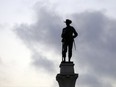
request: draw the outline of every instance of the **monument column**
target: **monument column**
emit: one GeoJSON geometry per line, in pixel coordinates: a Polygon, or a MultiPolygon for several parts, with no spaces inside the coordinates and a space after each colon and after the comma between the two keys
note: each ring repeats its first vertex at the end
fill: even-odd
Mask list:
{"type": "Polygon", "coordinates": [[[74,63],[72,62],[61,62],[60,67],[60,72],[61,73],[57,74],[56,79],[58,81],[59,85],[59,87],[75,87],[75,83],[77,78],[78,78],[78,74],[74,72],[74,63]]]}

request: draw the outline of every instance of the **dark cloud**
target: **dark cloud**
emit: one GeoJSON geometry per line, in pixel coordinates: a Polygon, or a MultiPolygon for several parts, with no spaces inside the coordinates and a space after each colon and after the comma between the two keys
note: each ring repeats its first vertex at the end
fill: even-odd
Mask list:
{"type": "Polygon", "coordinates": [[[61,27],[62,25],[61,18],[58,16],[53,12],[47,11],[47,10],[42,8],[42,9],[39,10],[39,12],[37,12],[39,16],[37,22],[34,24],[29,26],[29,25],[22,24],[16,31],[17,33],[26,43],[31,44],[38,42],[42,44],[48,45],[49,43],[49,47],[54,48],[56,48],[56,44],[57,45],[58,45],[57,47],[59,48],[58,46],[60,46],[59,44],[60,40],[61,27]]]}
{"type": "MultiPolygon", "coordinates": [[[[86,87],[98,87],[96,86],[103,87],[112,87],[111,83],[110,82],[104,83],[102,79],[101,81],[101,78],[108,78],[114,80],[115,80],[116,76],[116,62],[115,64],[116,58],[116,53],[115,55],[116,49],[116,40],[114,36],[115,36],[116,32],[115,27],[116,29],[116,21],[110,19],[103,14],[104,13],[98,12],[91,12],[93,13],[83,12],[85,13],[77,14],[73,15],[72,17],[75,22],[74,22],[75,24],[74,25],[78,24],[79,36],[77,41],[78,53],[77,57],[78,56],[77,60],[81,69],[82,67],[82,71],[84,67],[89,67],[88,73],[89,71],[90,73],[89,77],[87,74],[80,76],[80,80],[78,80],[82,83],[81,85],[89,85],[86,87]],[[94,75],[91,74],[95,73],[94,74],[94,75]],[[92,84],[93,83],[95,84],[92,84]]],[[[84,86],[80,86],[82,87],[84,86]]]]}
{"type": "MultiPolygon", "coordinates": [[[[80,53],[77,54],[79,54],[81,58],[79,62],[83,65],[83,64],[87,65],[86,64],[97,74],[100,74],[107,77],[107,76],[111,76],[116,78],[116,69],[115,65],[116,57],[115,59],[116,53],[115,55],[116,49],[116,40],[114,36],[115,36],[116,32],[115,27],[116,29],[116,21],[114,21],[105,16],[104,14],[100,12],[95,12],[89,13],[85,12],[87,13],[78,14],[74,16],[73,17],[74,21],[75,19],[75,24],[77,19],[77,23],[79,27],[79,29],[78,27],[80,34],[78,44],[78,49],[80,53]],[[79,21],[83,21],[84,22],[79,22],[79,21]],[[79,19],[81,20],[78,20],[79,19]]],[[[75,25],[76,27],[76,24],[75,25]]]]}
{"type": "MultiPolygon", "coordinates": [[[[86,67],[86,69],[89,68],[88,72],[84,74],[84,75],[80,73],[80,75],[78,79],[80,87],[85,87],[85,85],[87,85],[86,87],[112,87],[110,81],[106,83],[100,78],[104,78],[115,79],[116,77],[116,62],[115,64],[116,58],[116,53],[115,55],[116,49],[116,41],[115,37],[116,33],[116,21],[111,19],[107,17],[101,12],[82,12],[84,13],[77,14],[73,14],[71,15],[73,22],[74,27],[76,28],[79,34],[78,38],[76,40],[78,53],[74,56],[77,57],[76,62],[79,66],[82,72],[86,67]]],[[[63,21],[61,21],[62,18],[52,11],[45,9],[41,8],[43,9],[39,9],[38,13],[38,19],[36,23],[31,25],[29,25],[23,24],[16,28],[15,32],[17,33],[17,34],[33,52],[34,55],[32,56],[33,62],[34,65],[39,68],[43,68],[50,72],[52,71],[53,73],[55,70],[54,63],[43,55],[37,52],[33,51],[33,49],[35,50],[34,46],[37,45],[37,49],[44,45],[47,48],[49,48],[48,51],[50,50],[54,50],[55,53],[59,55],[61,50],[61,46],[60,37],[61,31],[63,27],[63,21]]]]}
{"type": "Polygon", "coordinates": [[[95,76],[91,73],[86,73],[85,75],[81,75],[79,79],[81,80],[78,80],[77,85],[77,87],[79,86],[80,87],[112,87],[111,84],[103,82],[100,77],[97,77],[95,76]]]}
{"type": "Polygon", "coordinates": [[[51,12],[47,10],[42,8],[43,9],[41,9],[37,12],[39,15],[38,19],[35,24],[30,25],[24,24],[23,24],[16,28],[15,32],[16,32],[18,36],[22,39],[27,46],[33,53],[32,57],[33,61],[33,65],[34,65],[39,68],[41,67],[49,72],[53,72],[55,69],[54,64],[47,58],[45,58],[46,54],[45,53],[48,51],[53,50],[57,53],[60,54],[60,34],[62,29],[61,28],[61,20],[59,16],[58,16],[53,12],[51,12]],[[38,49],[40,50],[42,44],[46,49],[44,50],[47,51],[43,54],[45,55],[38,53],[36,49],[38,49]],[[35,47],[36,45],[36,48],[35,47]]]}
{"type": "Polygon", "coordinates": [[[36,68],[40,69],[44,69],[45,73],[46,72],[54,73],[55,71],[55,66],[53,62],[45,57],[41,55],[39,54],[41,53],[35,52],[33,53],[37,53],[32,56],[33,60],[33,63],[32,63],[35,67],[36,65],[36,68]]]}

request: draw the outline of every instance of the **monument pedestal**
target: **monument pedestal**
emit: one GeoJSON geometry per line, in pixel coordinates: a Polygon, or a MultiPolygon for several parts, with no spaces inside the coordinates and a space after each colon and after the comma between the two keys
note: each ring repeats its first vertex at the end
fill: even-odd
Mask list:
{"type": "Polygon", "coordinates": [[[59,85],[59,87],[75,87],[75,83],[77,78],[78,78],[78,74],[74,73],[74,66],[73,62],[61,62],[60,67],[60,74],[57,74],[56,79],[58,81],[59,85]]]}

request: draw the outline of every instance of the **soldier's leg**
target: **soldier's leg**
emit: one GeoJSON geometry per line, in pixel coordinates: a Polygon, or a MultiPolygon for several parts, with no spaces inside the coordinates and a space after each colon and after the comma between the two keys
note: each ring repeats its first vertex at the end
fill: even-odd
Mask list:
{"type": "Polygon", "coordinates": [[[64,63],[66,60],[66,56],[67,48],[67,44],[65,43],[63,43],[62,52],[62,56],[64,63]]]}
{"type": "Polygon", "coordinates": [[[69,61],[70,62],[72,55],[73,42],[73,41],[69,43],[68,55],[69,61]]]}

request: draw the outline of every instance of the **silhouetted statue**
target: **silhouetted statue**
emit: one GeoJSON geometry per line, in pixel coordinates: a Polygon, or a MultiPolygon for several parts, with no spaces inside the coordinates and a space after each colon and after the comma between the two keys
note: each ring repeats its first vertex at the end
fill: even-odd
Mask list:
{"type": "Polygon", "coordinates": [[[71,20],[67,19],[66,18],[65,24],[66,22],[66,26],[67,27],[63,28],[61,36],[62,38],[62,62],[66,62],[66,53],[68,48],[68,61],[70,62],[72,55],[72,51],[74,39],[75,38],[79,35],[78,34],[75,29],[71,26],[69,25],[73,22],[71,20]]]}

